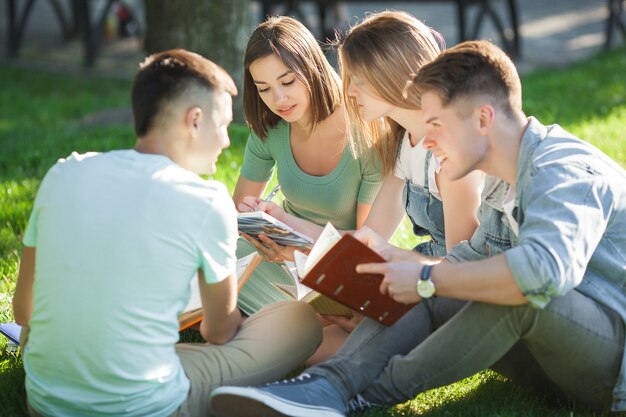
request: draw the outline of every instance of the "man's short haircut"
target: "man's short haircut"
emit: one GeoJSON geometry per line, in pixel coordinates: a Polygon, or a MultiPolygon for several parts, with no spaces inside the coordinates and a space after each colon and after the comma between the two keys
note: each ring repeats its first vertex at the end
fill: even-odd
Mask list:
{"type": "Polygon", "coordinates": [[[422,67],[413,81],[414,87],[423,92],[435,92],[446,106],[455,100],[484,96],[489,97],[510,117],[522,109],[522,102],[521,83],[516,69],[510,58],[499,48],[490,42],[486,41],[468,41],[459,44],[443,52],[432,62],[422,67]]]}
{"type": "Polygon", "coordinates": [[[237,89],[233,80],[224,69],[207,59],[195,53],[182,49],[174,49],[153,54],[145,59],[134,79],[131,96],[136,136],[141,137],[145,135],[154,127],[155,123],[164,107],[168,103],[179,98],[192,88],[204,88],[210,92],[217,91],[226,92],[233,96],[237,94],[237,89]]]}
{"type": "Polygon", "coordinates": [[[253,132],[263,139],[267,136],[267,131],[275,126],[282,118],[273,113],[262,100],[250,72],[250,66],[254,61],[275,54],[308,90],[311,102],[310,107],[312,127],[329,117],[341,104],[341,84],[340,77],[330,64],[324,55],[319,44],[311,32],[300,22],[290,17],[281,16],[269,18],[255,29],[248,42],[244,56],[244,81],[243,104],[245,117],[253,132]]]}

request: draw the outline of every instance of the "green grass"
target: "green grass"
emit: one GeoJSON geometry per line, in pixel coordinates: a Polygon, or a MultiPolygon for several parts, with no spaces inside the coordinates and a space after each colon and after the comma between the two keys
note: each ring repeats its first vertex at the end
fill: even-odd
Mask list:
{"type": "MultiPolygon", "coordinates": [[[[46,171],[57,159],[73,152],[98,151],[130,147],[134,142],[132,127],[126,124],[97,125],[84,122],[87,116],[108,109],[128,106],[129,82],[102,79],[69,77],[0,66],[0,322],[12,321],[10,301],[14,290],[22,237],[39,183],[46,171]]],[[[564,70],[538,72],[523,78],[525,110],[546,124],[558,122],[567,129],[597,146],[621,164],[626,167],[626,79],[623,75],[626,64],[626,49],[619,49],[564,70]]],[[[368,416],[406,416],[423,415],[431,417],[466,416],[590,416],[598,415],[571,404],[557,406],[546,402],[534,393],[510,383],[493,372],[485,371],[458,383],[422,394],[414,400],[391,409],[369,411],[368,416]]],[[[27,416],[24,404],[23,372],[20,359],[5,349],[5,341],[0,340],[0,408],[2,416],[27,416]]],[[[231,147],[221,155],[216,179],[224,182],[232,192],[240,168],[247,130],[244,125],[231,127],[231,147]]],[[[394,236],[393,243],[405,247],[413,247],[415,240],[406,222],[394,236]]]]}

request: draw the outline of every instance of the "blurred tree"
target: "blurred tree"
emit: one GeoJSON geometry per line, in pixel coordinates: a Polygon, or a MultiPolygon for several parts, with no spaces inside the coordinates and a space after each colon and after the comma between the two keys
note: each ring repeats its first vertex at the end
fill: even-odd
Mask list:
{"type": "Polygon", "coordinates": [[[235,120],[243,122],[242,101],[243,51],[248,33],[250,18],[249,0],[145,0],[146,26],[144,45],[146,52],[150,53],[173,48],[184,48],[203,55],[226,69],[237,83],[239,93],[235,100],[235,120]]]}

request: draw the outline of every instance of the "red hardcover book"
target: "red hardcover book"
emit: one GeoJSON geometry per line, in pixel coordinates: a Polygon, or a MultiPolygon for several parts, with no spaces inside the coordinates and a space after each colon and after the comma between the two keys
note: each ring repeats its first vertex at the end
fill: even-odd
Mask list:
{"type": "Polygon", "coordinates": [[[360,274],[356,272],[356,266],[365,263],[371,263],[386,262],[381,256],[351,235],[347,234],[340,239],[309,269],[301,280],[301,283],[330,298],[370,318],[388,326],[394,323],[414,306],[412,305],[402,304],[395,301],[387,295],[382,295],[379,289],[384,276],[380,274],[360,274]]]}

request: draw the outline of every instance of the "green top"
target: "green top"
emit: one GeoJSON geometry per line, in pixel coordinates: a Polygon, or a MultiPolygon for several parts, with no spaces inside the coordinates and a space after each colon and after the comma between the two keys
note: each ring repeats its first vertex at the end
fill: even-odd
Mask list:
{"type": "Polygon", "coordinates": [[[348,230],[356,228],[356,211],[358,203],[371,204],[382,182],[382,176],[371,152],[357,159],[352,155],[350,147],[346,145],[341,160],[329,175],[317,176],[308,174],[301,170],[294,158],[290,142],[290,124],[281,120],[275,128],[269,130],[264,142],[252,132],[247,141],[241,175],[250,181],[265,182],[271,178],[275,166],[277,170],[277,178],[285,197],[283,205],[286,212],[321,225],[329,221],[338,229],[348,230]]]}

